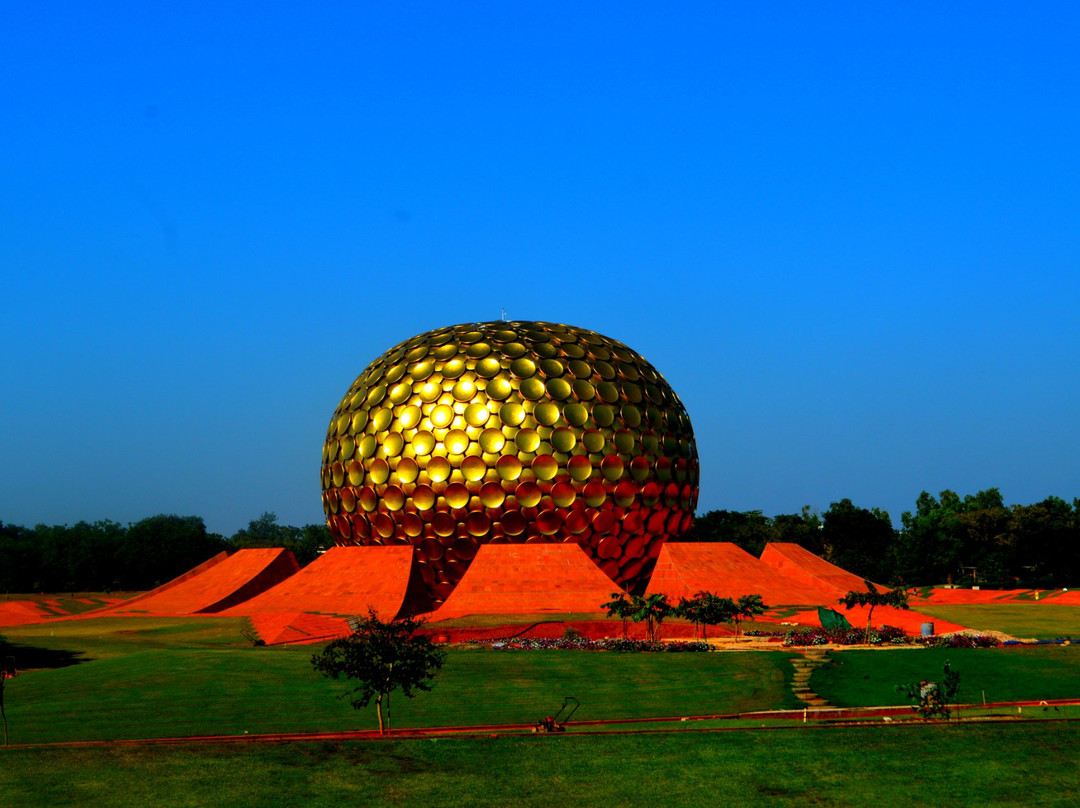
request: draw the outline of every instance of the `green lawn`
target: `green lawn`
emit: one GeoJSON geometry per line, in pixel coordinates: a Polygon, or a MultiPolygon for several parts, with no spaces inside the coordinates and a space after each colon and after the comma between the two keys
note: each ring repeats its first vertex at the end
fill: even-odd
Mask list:
{"type": "Polygon", "coordinates": [[[1076,767],[1080,723],[889,727],[664,734],[516,736],[335,744],[319,743],[72,749],[0,750],[0,802],[22,808],[94,805],[98,808],[141,808],[146,805],[239,807],[364,805],[369,806],[625,806],[766,805],[789,806],[1073,806],[1080,786],[1080,767],[1076,767]]]}
{"type": "MultiPolygon", "coordinates": [[[[960,700],[969,703],[981,703],[984,695],[988,702],[1080,698],[1080,646],[1045,645],[986,649],[918,649],[898,651],[854,650],[829,652],[829,662],[815,670],[810,683],[810,688],[835,706],[869,706],[907,703],[895,686],[925,680],[940,680],[945,662],[961,673],[960,700]]],[[[1072,708],[1079,718],[1080,708],[1072,708]]]]}
{"type": "Polygon", "coordinates": [[[914,607],[921,613],[985,631],[1000,631],[1019,638],[1050,638],[1073,637],[1080,639],[1080,606],[1030,602],[1026,603],[980,604],[960,605],[918,605],[914,607]]]}
{"type": "MultiPolygon", "coordinates": [[[[320,678],[308,661],[318,646],[254,647],[240,643],[240,621],[207,619],[109,618],[6,629],[20,666],[35,655],[88,661],[24,673],[7,686],[7,709],[12,743],[305,731],[368,729],[377,727],[373,708],[358,713],[336,698],[345,684],[320,678]]],[[[799,706],[786,684],[792,673],[788,654],[781,652],[630,654],[571,652],[499,652],[479,647],[452,648],[433,691],[411,700],[397,697],[392,704],[395,727],[530,723],[558,709],[565,696],[576,696],[582,705],[575,719],[593,719],[714,714],[799,706]]]]}

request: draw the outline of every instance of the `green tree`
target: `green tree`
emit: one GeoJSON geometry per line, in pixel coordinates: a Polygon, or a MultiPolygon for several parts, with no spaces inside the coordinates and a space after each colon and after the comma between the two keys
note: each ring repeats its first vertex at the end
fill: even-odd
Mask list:
{"type": "Polygon", "coordinates": [[[865,638],[868,645],[872,623],[872,616],[874,609],[878,606],[887,606],[905,610],[909,609],[907,591],[902,588],[880,591],[870,580],[864,580],[866,591],[853,590],[846,593],[838,602],[848,610],[856,606],[869,606],[865,638]]]}
{"type": "Polygon", "coordinates": [[[429,638],[416,633],[424,621],[410,618],[383,622],[371,608],[368,617],[357,621],[355,630],[350,636],[332,641],[320,652],[313,655],[311,661],[314,668],[323,675],[336,680],[343,677],[357,684],[339,697],[348,698],[354,709],[366,708],[374,697],[380,733],[391,727],[390,694],[399,687],[405,697],[412,698],[417,691],[429,691],[445,659],[445,652],[434,645],[429,638]],[[385,727],[383,713],[384,703],[386,708],[385,727]]]}
{"type": "Polygon", "coordinates": [[[950,717],[952,706],[956,702],[960,684],[960,673],[951,669],[950,663],[946,661],[943,668],[943,679],[941,683],[925,681],[897,687],[913,702],[912,709],[916,711],[924,718],[940,718],[946,720],[950,717]]]}
{"type": "Polygon", "coordinates": [[[888,514],[876,508],[872,510],[856,507],[851,500],[846,498],[830,505],[823,518],[822,538],[826,560],[861,577],[888,580],[892,577],[888,562],[895,532],[888,514]]]}
{"type": "Polygon", "coordinates": [[[3,653],[6,643],[4,637],[0,635],[0,717],[3,721],[4,739],[4,744],[8,745],[8,726],[4,703],[4,693],[7,680],[16,676],[17,672],[14,662],[14,657],[3,653]]]}
{"type": "Polygon", "coordinates": [[[774,541],[797,543],[805,549],[819,556],[823,556],[825,549],[823,535],[823,522],[817,513],[808,505],[802,508],[800,514],[783,514],[773,517],[773,525],[776,536],[774,541]]]}
{"type": "Polygon", "coordinates": [[[766,543],[777,540],[775,530],[770,519],[757,510],[743,512],[720,510],[713,510],[696,518],[690,531],[682,537],[679,541],[708,542],[731,542],[754,555],[759,557],[766,543]]]}
{"type": "Polygon", "coordinates": [[[664,594],[655,593],[647,596],[632,595],[630,618],[635,622],[645,622],[648,639],[653,642],[659,642],[661,638],[660,631],[662,623],[673,611],[673,607],[667,600],[664,594]]]}
{"type": "Polygon", "coordinates": [[[714,626],[732,619],[737,608],[736,604],[732,599],[718,596],[710,592],[705,591],[696,593],[691,599],[681,599],[679,604],[674,611],[676,615],[689,620],[695,625],[695,633],[700,626],[703,639],[707,639],[707,626],[714,626]]]}
{"type": "Polygon", "coordinates": [[[620,592],[612,593],[611,600],[601,605],[608,617],[618,617],[622,622],[622,631],[624,640],[627,636],[627,621],[629,620],[634,609],[633,605],[624,592],[620,592]]]}
{"type": "Polygon", "coordinates": [[[736,630],[736,643],[739,640],[741,631],[741,622],[744,618],[753,621],[755,617],[763,613],[768,608],[763,602],[761,594],[747,594],[739,597],[734,603],[734,607],[731,617],[735,624],[736,630]]]}
{"type": "Polygon", "coordinates": [[[328,528],[324,525],[311,525],[301,528],[279,524],[277,515],[273,512],[265,512],[256,519],[250,521],[248,527],[237,531],[229,541],[235,549],[281,547],[292,552],[301,566],[305,566],[332,544],[328,528]]]}
{"type": "Polygon", "coordinates": [[[202,517],[159,514],[141,520],[129,526],[121,540],[118,564],[120,579],[119,585],[125,589],[150,589],[171,580],[226,549],[227,544],[221,535],[208,533],[202,517]]]}

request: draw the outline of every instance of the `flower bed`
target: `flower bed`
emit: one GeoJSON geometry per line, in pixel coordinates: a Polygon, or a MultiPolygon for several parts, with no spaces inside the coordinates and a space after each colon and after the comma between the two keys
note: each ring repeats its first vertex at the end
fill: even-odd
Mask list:
{"type": "Polygon", "coordinates": [[[882,626],[869,632],[869,637],[864,629],[821,628],[811,627],[795,629],[787,633],[783,641],[784,646],[807,646],[833,644],[838,645],[924,645],[928,647],[963,648],[984,648],[1001,646],[1001,641],[995,637],[973,633],[959,633],[926,637],[917,637],[907,636],[902,629],[891,626],[882,626]]]}
{"type": "Polygon", "coordinates": [[[607,651],[626,653],[661,652],[706,652],[712,649],[707,642],[697,641],[656,642],[620,638],[592,640],[585,637],[565,637],[554,639],[530,638],[521,638],[494,640],[476,640],[470,641],[477,644],[490,645],[492,649],[503,651],[560,650],[607,651]]]}

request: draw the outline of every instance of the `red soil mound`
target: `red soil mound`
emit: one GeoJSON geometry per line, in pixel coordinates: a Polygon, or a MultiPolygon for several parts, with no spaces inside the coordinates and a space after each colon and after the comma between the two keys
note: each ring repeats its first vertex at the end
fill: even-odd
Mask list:
{"type": "Polygon", "coordinates": [[[280,548],[254,548],[240,550],[229,556],[218,555],[191,571],[156,589],[112,607],[86,614],[87,616],[116,615],[150,615],[163,616],[218,613],[263,592],[296,572],[298,565],[291,552],[280,548]]]}
{"type": "MultiPolygon", "coordinates": [[[[413,548],[410,544],[397,546],[333,547],[297,573],[259,595],[221,613],[227,615],[252,616],[262,614],[293,615],[303,611],[342,616],[365,615],[373,607],[382,620],[394,619],[399,613],[406,598],[413,558],[413,548]]],[[[259,631],[264,640],[271,641],[259,631]]]]}
{"type": "MultiPolygon", "coordinates": [[[[889,625],[899,628],[909,635],[920,635],[922,623],[934,623],[934,633],[941,634],[965,630],[965,626],[922,614],[916,611],[898,609],[879,605],[873,611],[873,626],[889,625]]],[[[831,606],[845,616],[853,628],[865,628],[869,612],[869,607],[854,607],[848,611],[835,605],[831,606]]],[[[808,626],[821,626],[816,610],[800,612],[786,619],[790,622],[808,626]]]]}
{"type": "Polygon", "coordinates": [[[290,644],[304,644],[328,640],[348,635],[350,631],[344,619],[315,614],[294,612],[292,613],[263,613],[251,615],[249,619],[258,635],[267,645],[290,644]]]}
{"type": "MultiPolygon", "coordinates": [[[[1039,601],[1042,602],[1063,605],[1080,605],[1080,590],[1068,590],[1039,601]]],[[[1053,593],[1047,593],[1048,596],[1053,593]]]]}
{"type": "Polygon", "coordinates": [[[460,582],[449,597],[432,617],[439,619],[474,614],[523,614],[557,612],[595,612],[620,588],[595,565],[577,543],[541,544],[525,544],[483,545],[460,582]]]}
{"type": "Polygon", "coordinates": [[[647,594],[662,593],[673,603],[705,590],[718,596],[735,598],[747,594],[760,594],[767,605],[774,606],[785,604],[825,604],[836,601],[833,591],[809,584],[759,560],[733,543],[688,543],[668,542],[663,546],[647,590],[647,594]]]}
{"type": "Polygon", "coordinates": [[[25,625],[43,622],[56,615],[42,608],[35,601],[7,601],[0,604],[0,626],[12,626],[25,625]]]}
{"type": "Polygon", "coordinates": [[[850,591],[867,591],[863,579],[828,562],[795,543],[768,543],[762,553],[760,561],[782,573],[787,577],[819,589],[830,596],[838,598],[850,591]]]}

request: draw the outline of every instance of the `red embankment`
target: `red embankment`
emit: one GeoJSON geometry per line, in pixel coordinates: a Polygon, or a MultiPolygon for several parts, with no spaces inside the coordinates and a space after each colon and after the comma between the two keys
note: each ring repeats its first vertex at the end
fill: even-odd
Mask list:
{"type": "Polygon", "coordinates": [[[151,598],[155,598],[163,593],[191,580],[200,575],[229,558],[229,553],[223,550],[209,559],[177,577],[153,589],[123,601],[118,604],[107,606],[100,609],[85,613],[80,616],[91,616],[95,617],[114,612],[116,608],[121,607],[126,608],[151,598]]]}
{"type": "MultiPolygon", "coordinates": [[[[1063,605],[1080,605],[1080,590],[1068,590],[1039,601],[1052,604],[1063,605]]],[[[1049,595],[1053,593],[1046,593],[1049,595]]]]}
{"type": "MultiPolygon", "coordinates": [[[[872,612],[872,626],[888,625],[899,628],[909,635],[920,635],[923,623],[934,623],[934,634],[945,634],[965,630],[965,626],[920,613],[916,611],[898,609],[879,605],[872,612]]],[[[834,602],[830,607],[846,617],[853,628],[862,629],[866,627],[869,608],[856,606],[848,610],[834,602]]],[[[797,613],[784,619],[790,622],[811,626],[820,626],[817,609],[797,613]]]]}
{"type": "Polygon", "coordinates": [[[518,614],[584,612],[600,611],[600,606],[611,599],[611,594],[619,590],[618,586],[591,561],[577,543],[525,544],[483,545],[458,585],[443,604],[431,617],[436,620],[472,614],[518,614]]]}
{"type": "Polygon", "coordinates": [[[294,613],[266,613],[252,614],[249,618],[257,634],[268,645],[291,644],[304,644],[328,640],[348,635],[350,630],[345,619],[317,614],[292,612],[294,613]]]}
{"type": "Polygon", "coordinates": [[[218,613],[228,607],[254,596],[286,579],[297,571],[298,565],[291,552],[280,548],[254,548],[240,550],[193,576],[184,576],[143,596],[130,600],[109,609],[88,614],[96,617],[106,613],[118,616],[151,615],[162,616],[218,613]]]}
{"type": "Polygon", "coordinates": [[[17,626],[44,622],[56,615],[42,608],[35,601],[9,601],[0,604],[0,626],[17,626]]]}
{"type": "Polygon", "coordinates": [[[663,546],[647,590],[647,594],[663,593],[674,603],[704,591],[723,597],[735,598],[749,594],[760,594],[765,604],[769,606],[800,604],[828,604],[836,600],[831,593],[806,583],[764,563],[733,543],[703,543],[669,542],[663,546]]]}
{"type": "Polygon", "coordinates": [[[839,597],[850,591],[866,591],[864,579],[828,562],[796,543],[778,542],[767,544],[760,557],[762,562],[787,576],[819,589],[828,594],[839,597]]]}
{"type": "Polygon", "coordinates": [[[341,616],[364,615],[373,607],[381,620],[389,620],[398,616],[404,602],[409,582],[414,548],[410,545],[333,547],[291,577],[244,603],[222,611],[223,615],[253,617],[257,615],[294,615],[301,612],[312,612],[341,616]]]}

